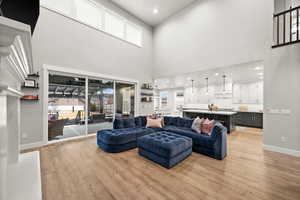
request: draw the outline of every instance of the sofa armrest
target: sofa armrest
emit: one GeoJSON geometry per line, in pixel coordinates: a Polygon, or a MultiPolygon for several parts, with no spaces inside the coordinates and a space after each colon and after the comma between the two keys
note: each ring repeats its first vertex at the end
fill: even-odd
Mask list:
{"type": "Polygon", "coordinates": [[[227,128],[220,124],[218,124],[214,126],[213,131],[211,136],[215,141],[214,147],[215,153],[215,158],[220,160],[224,159],[227,155],[227,128]]]}

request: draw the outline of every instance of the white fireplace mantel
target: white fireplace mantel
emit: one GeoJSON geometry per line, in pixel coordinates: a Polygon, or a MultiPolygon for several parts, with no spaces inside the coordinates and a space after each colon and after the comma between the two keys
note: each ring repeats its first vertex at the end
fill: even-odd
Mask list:
{"type": "Polygon", "coordinates": [[[21,91],[21,86],[29,74],[33,73],[33,68],[31,40],[31,31],[30,26],[4,17],[0,17],[0,199],[10,200],[19,199],[41,199],[40,175],[39,166],[39,154],[35,153],[28,155],[20,154],[20,98],[24,95],[21,91]],[[34,169],[30,175],[26,176],[28,173],[28,169],[34,169]],[[29,196],[34,193],[35,197],[29,196]],[[16,174],[20,174],[20,176],[13,176],[16,174]],[[29,191],[36,191],[38,192],[27,192],[29,191]]]}
{"type": "Polygon", "coordinates": [[[23,82],[27,76],[29,74],[33,72],[33,61],[32,57],[31,36],[31,30],[30,26],[4,17],[0,17],[0,58],[4,58],[9,64],[8,68],[7,68],[14,77],[19,81],[23,82]]]}

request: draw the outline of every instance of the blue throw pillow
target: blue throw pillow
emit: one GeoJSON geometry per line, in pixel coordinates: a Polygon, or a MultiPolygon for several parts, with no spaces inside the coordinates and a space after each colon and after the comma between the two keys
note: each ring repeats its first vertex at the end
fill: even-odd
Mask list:
{"type": "Polygon", "coordinates": [[[165,116],[164,119],[164,124],[167,126],[171,125],[171,124],[173,117],[171,117],[165,116]]]}
{"type": "Polygon", "coordinates": [[[193,121],[192,119],[188,118],[182,118],[182,121],[183,125],[182,126],[187,128],[191,128],[193,121]]]}
{"type": "Polygon", "coordinates": [[[142,125],[142,127],[146,127],[147,121],[147,117],[145,116],[140,116],[142,125]]]}
{"type": "Polygon", "coordinates": [[[142,121],[141,117],[135,117],[134,120],[135,118],[135,123],[136,127],[140,128],[141,126],[142,128],[142,121]]]}
{"type": "Polygon", "coordinates": [[[184,127],[185,123],[185,119],[183,118],[177,118],[177,126],[180,127],[184,127]]]}
{"type": "Polygon", "coordinates": [[[180,123],[179,125],[180,121],[180,117],[173,117],[171,121],[171,124],[170,125],[176,126],[180,127],[180,123]]]}
{"type": "Polygon", "coordinates": [[[136,127],[135,123],[135,119],[133,118],[127,118],[123,119],[124,128],[135,128],[136,127]]]}
{"type": "Polygon", "coordinates": [[[113,127],[115,129],[120,129],[124,128],[123,119],[119,118],[117,118],[114,120],[113,127]]]}

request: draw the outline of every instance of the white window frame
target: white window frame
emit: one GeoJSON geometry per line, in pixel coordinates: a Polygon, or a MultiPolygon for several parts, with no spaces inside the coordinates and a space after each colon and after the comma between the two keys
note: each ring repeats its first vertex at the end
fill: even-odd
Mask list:
{"type": "Polygon", "coordinates": [[[127,41],[134,44],[139,46],[143,46],[143,29],[139,26],[134,23],[133,23],[130,21],[126,20],[125,25],[125,35],[124,33],[125,37],[126,41],[127,41]],[[140,44],[141,45],[128,41],[127,36],[127,25],[133,26],[134,27],[139,30],[141,35],[140,38],[141,36],[140,41],[141,39],[140,44]]]}
{"type": "Polygon", "coordinates": [[[104,11],[104,22],[105,20],[105,14],[107,13],[119,19],[123,22],[123,38],[116,36],[110,33],[106,30],[106,24],[104,27],[104,31],[109,34],[115,37],[119,38],[128,42],[130,42],[126,40],[126,22],[124,18],[125,17],[123,17],[112,11],[106,8],[104,11]]]}
{"type": "MultiPolygon", "coordinates": [[[[101,5],[100,4],[95,2],[96,1],[89,0],[85,0],[90,4],[96,6],[98,8],[102,15],[101,18],[101,26],[99,27],[95,27],[87,23],[80,19],[79,19],[77,12],[76,2],[75,4],[74,2],[75,8],[75,13],[76,19],[73,20],[78,21],[82,24],[86,25],[90,27],[92,27],[98,30],[102,30],[103,32],[105,25],[104,26],[105,18],[104,20],[105,14],[105,8],[101,5]]],[[[75,3],[75,0],[74,1],[75,3]]],[[[100,23],[100,20],[99,21],[100,23]]]]}
{"type": "MultiPolygon", "coordinates": [[[[44,64],[42,69],[43,83],[43,141],[36,146],[42,146],[44,145],[73,140],[80,138],[95,136],[97,134],[88,134],[87,111],[85,117],[86,123],[85,130],[85,134],[81,136],[67,138],[59,140],[48,141],[48,97],[49,73],[54,73],[56,74],[69,76],[72,75],[79,77],[86,78],[86,91],[85,89],[86,98],[87,100],[88,88],[88,79],[94,79],[109,80],[114,82],[114,102],[113,106],[114,112],[113,118],[115,118],[116,110],[116,83],[126,83],[131,84],[135,86],[135,101],[134,99],[135,106],[134,117],[139,116],[139,110],[140,102],[137,100],[141,98],[140,97],[138,92],[139,85],[139,81],[137,80],[121,77],[114,76],[103,74],[80,70],[77,70],[73,68],[60,67],[56,66],[48,65],[44,64]]],[[[85,106],[86,111],[88,107],[88,103],[86,100],[85,106]]]]}

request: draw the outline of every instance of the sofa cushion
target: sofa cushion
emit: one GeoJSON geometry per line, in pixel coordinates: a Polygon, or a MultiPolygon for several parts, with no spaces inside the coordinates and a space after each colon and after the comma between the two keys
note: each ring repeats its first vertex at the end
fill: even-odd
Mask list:
{"type": "Polygon", "coordinates": [[[142,127],[141,130],[143,130],[137,133],[137,137],[141,137],[152,133],[160,131],[161,129],[152,128],[148,128],[142,127]]]}
{"type": "Polygon", "coordinates": [[[215,141],[215,139],[210,137],[210,136],[202,134],[200,134],[194,131],[190,128],[182,127],[171,126],[168,126],[164,127],[164,130],[172,132],[176,134],[177,134],[188,137],[193,139],[193,144],[198,145],[203,145],[207,148],[213,148],[213,147],[215,141]]]}
{"type": "Polygon", "coordinates": [[[145,131],[144,128],[128,128],[126,129],[120,129],[108,130],[98,131],[97,136],[98,139],[104,143],[109,144],[124,144],[130,142],[135,141],[137,137],[137,135],[145,131]]]}
{"type": "Polygon", "coordinates": [[[135,128],[136,127],[135,123],[135,119],[133,118],[124,118],[123,120],[123,124],[124,128],[135,128]]]}

